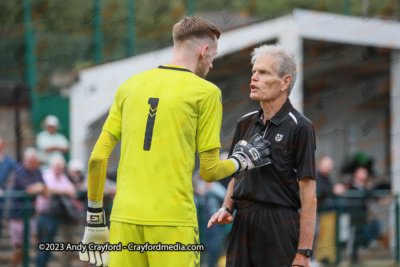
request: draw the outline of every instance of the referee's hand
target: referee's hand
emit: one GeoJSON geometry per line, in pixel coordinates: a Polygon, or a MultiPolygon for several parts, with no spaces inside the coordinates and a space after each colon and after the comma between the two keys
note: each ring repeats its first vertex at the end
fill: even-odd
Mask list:
{"type": "Polygon", "coordinates": [[[225,210],[221,210],[217,212],[210,218],[210,219],[208,223],[207,228],[210,228],[212,225],[217,224],[228,224],[232,223],[233,219],[232,215],[227,211],[225,210]]]}

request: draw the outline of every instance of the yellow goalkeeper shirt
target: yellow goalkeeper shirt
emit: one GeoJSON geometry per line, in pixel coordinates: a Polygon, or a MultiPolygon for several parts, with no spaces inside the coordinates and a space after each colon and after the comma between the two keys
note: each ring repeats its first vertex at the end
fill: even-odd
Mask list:
{"type": "Polygon", "coordinates": [[[193,198],[192,175],[194,168],[194,159],[196,148],[198,153],[220,147],[220,130],[222,118],[222,112],[221,93],[218,87],[194,74],[188,69],[178,66],[166,65],[133,76],[121,85],[116,94],[115,99],[103,128],[121,141],[121,153],[117,179],[117,192],[115,197],[111,216],[111,220],[129,223],[148,225],[197,226],[197,216],[193,198]]]}

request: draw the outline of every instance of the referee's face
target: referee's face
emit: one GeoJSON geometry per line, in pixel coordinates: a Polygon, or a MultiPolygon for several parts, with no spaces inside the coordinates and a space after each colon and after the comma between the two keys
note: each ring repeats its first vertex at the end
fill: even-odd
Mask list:
{"type": "Polygon", "coordinates": [[[286,89],[285,84],[282,79],[278,77],[278,74],[276,69],[277,65],[277,61],[274,56],[268,55],[263,55],[258,58],[255,62],[253,67],[250,87],[251,89],[250,98],[257,101],[263,101],[267,102],[272,101],[280,97],[284,94],[286,94],[286,89]]]}

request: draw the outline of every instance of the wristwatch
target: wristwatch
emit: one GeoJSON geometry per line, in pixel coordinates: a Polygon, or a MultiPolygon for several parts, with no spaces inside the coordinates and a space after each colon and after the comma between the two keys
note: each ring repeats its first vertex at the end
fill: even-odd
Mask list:
{"type": "Polygon", "coordinates": [[[220,211],[224,210],[228,212],[232,215],[233,212],[231,212],[233,211],[226,207],[222,207],[218,210],[220,211]]]}
{"type": "Polygon", "coordinates": [[[313,253],[313,251],[309,249],[299,249],[298,248],[297,253],[304,255],[309,258],[312,257],[313,253]]]}

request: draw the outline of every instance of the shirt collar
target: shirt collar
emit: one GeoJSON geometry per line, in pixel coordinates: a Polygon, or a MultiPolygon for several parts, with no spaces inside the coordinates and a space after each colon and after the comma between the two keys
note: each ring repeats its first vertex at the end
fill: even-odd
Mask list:
{"type": "MultiPolygon", "coordinates": [[[[293,108],[293,107],[289,99],[288,97],[286,101],[280,109],[270,120],[272,122],[276,125],[278,125],[283,121],[293,108]]],[[[262,118],[263,112],[262,108],[261,107],[258,111],[257,116],[257,123],[264,125],[262,118]]]]}
{"type": "Polygon", "coordinates": [[[161,65],[157,68],[166,69],[175,70],[182,71],[191,72],[191,73],[193,72],[188,69],[184,67],[175,65],[161,65]]]}

